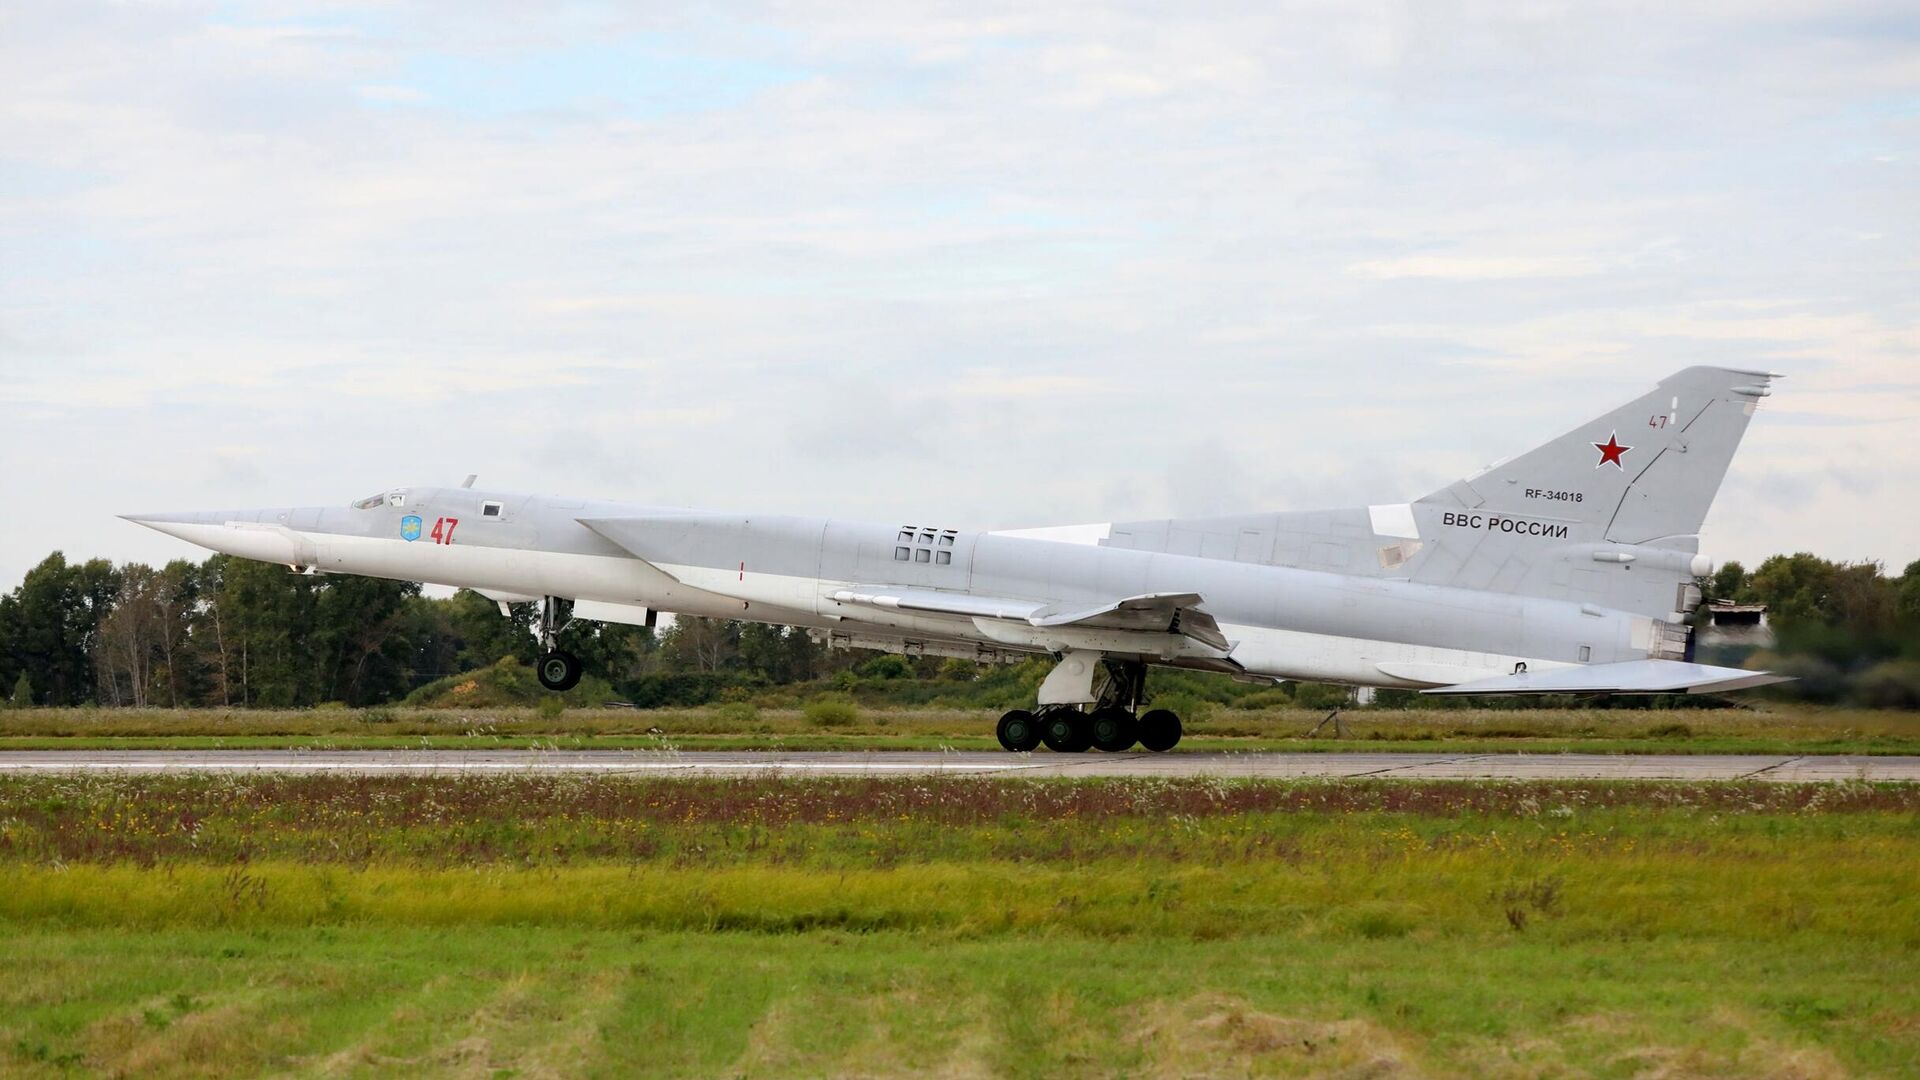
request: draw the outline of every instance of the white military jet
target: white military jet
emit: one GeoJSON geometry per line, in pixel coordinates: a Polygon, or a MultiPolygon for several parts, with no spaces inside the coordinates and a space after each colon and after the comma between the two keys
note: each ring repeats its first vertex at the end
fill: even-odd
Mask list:
{"type": "Polygon", "coordinates": [[[1181,736],[1180,718],[1167,710],[1146,710],[1146,668],[1156,665],[1214,671],[1249,680],[1309,680],[1445,694],[1639,694],[1725,691],[1783,681],[1764,673],[1693,664],[1689,614],[1700,600],[1693,579],[1710,571],[1697,534],[1751,417],[1777,375],[1697,366],[1564,436],[1413,502],[1328,511],[1131,522],[1023,534],[967,530],[943,522],[883,523],[689,510],[462,488],[396,488],[346,506],[137,515],[128,519],[213,550],[311,572],[364,575],[473,589],[500,603],[540,601],[541,682],[562,691],[580,680],[580,662],[554,645],[564,618],[651,625],[659,611],[805,627],[830,645],[998,662],[1046,654],[1058,659],[1033,708],[1001,718],[998,737],[1008,750],[1171,749],[1181,736]]]}

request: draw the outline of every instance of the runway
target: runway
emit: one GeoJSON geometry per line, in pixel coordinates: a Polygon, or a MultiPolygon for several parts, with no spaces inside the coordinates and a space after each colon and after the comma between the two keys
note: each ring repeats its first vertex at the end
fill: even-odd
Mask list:
{"type": "Polygon", "coordinates": [[[1161,777],[1581,780],[1630,780],[1828,782],[1855,780],[1920,782],[1920,756],[1667,755],[1370,753],[1240,753],[1012,754],[1001,752],[675,752],[606,750],[502,751],[427,750],[383,751],[232,750],[226,751],[0,751],[0,774],[331,773],[378,775],[618,774],[672,776],[792,775],[801,776],[1161,777]]]}

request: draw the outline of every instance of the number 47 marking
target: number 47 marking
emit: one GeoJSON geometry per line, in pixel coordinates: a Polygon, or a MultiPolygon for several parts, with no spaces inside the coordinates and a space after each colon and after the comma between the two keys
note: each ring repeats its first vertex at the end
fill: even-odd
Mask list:
{"type": "Polygon", "coordinates": [[[443,517],[437,520],[430,534],[430,538],[435,544],[450,545],[454,543],[454,532],[460,519],[443,517]]]}

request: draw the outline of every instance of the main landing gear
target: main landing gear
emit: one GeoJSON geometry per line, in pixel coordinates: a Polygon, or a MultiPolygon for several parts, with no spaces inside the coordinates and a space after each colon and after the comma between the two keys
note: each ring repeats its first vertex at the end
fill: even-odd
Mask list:
{"type": "Polygon", "coordinates": [[[561,692],[573,689],[582,679],[582,663],[576,656],[557,647],[557,636],[571,620],[562,618],[561,606],[563,602],[560,598],[549,596],[543,599],[541,606],[539,636],[542,653],[536,664],[537,675],[542,685],[550,691],[561,692]]]}
{"type": "Polygon", "coordinates": [[[1041,687],[1041,703],[1034,711],[1014,710],[1000,718],[996,734],[1003,748],[1016,752],[1030,752],[1043,743],[1054,752],[1077,753],[1093,749],[1119,753],[1138,745],[1156,753],[1172,749],[1182,737],[1181,719],[1165,708],[1140,714],[1139,710],[1149,699],[1145,692],[1146,665],[1139,661],[1110,660],[1091,654],[1069,652],[1041,687]],[[1096,695],[1091,686],[1096,673],[1104,673],[1104,681],[1096,695]],[[1084,703],[1093,705],[1091,712],[1081,710],[1084,703]]]}

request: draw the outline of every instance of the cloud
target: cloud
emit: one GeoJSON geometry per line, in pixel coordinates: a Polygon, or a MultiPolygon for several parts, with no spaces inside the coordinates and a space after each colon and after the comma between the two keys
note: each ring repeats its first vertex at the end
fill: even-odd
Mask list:
{"type": "Polygon", "coordinates": [[[1920,400],[1919,18],[1903,3],[1666,4],[1636,7],[1195,3],[1175,17],[1123,4],[781,5],[723,14],[597,6],[288,3],[250,10],[185,0],[136,8],[86,2],[21,9],[0,49],[0,453],[50,466],[7,472],[0,495],[47,508],[0,534],[0,588],[51,547],[157,559],[178,551],[110,522],[128,507],[344,500],[386,483],[484,473],[493,484],[695,504],[1013,525],[1406,498],[1516,452],[1691,362],[1787,371],[1737,464],[1708,546],[1748,559],[1785,545],[1906,562],[1920,554],[1920,516],[1883,479],[1914,472],[1920,400]]]}
{"type": "Polygon", "coordinates": [[[1519,256],[1406,256],[1397,258],[1366,260],[1352,264],[1348,270],[1358,276],[1379,279],[1418,278],[1465,281],[1503,280],[1507,279],[1582,276],[1600,273],[1606,268],[1601,261],[1577,256],[1560,256],[1543,258],[1519,256]]]}

